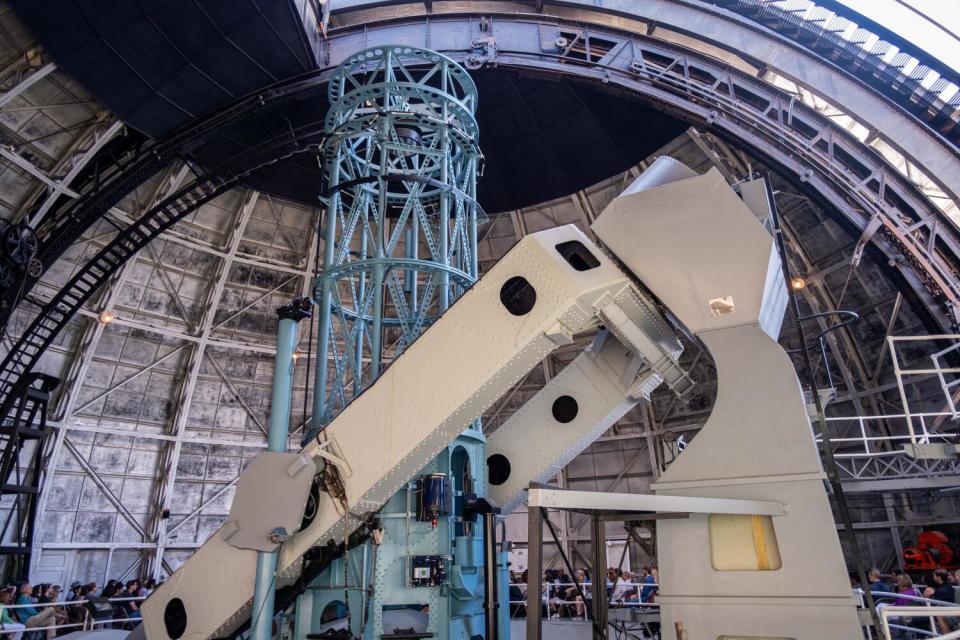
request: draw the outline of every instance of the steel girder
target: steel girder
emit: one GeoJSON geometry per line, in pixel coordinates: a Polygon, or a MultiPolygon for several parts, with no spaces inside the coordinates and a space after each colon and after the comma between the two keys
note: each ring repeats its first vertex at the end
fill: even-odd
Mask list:
{"type": "Polygon", "coordinates": [[[400,46],[359,51],[338,68],[328,87],[331,108],[326,117],[327,139],[324,146],[330,197],[325,219],[325,256],[315,285],[318,304],[317,366],[311,433],[327,423],[379,377],[384,361],[397,356],[478,278],[477,223],[484,213],[476,201],[476,182],[483,158],[477,146],[476,85],[463,67],[432,51],[400,46]]]}
{"type": "Polygon", "coordinates": [[[960,139],[960,127],[956,127],[960,112],[960,91],[950,95],[949,88],[960,87],[960,72],[927,53],[920,45],[908,41],[886,28],[860,16],[857,12],[834,0],[803,0],[792,3],[781,0],[705,0],[762,25],[818,55],[835,58],[835,63],[865,79],[866,83],[955,143],[960,139]]]}
{"type": "MultiPolygon", "coordinates": [[[[942,67],[923,76],[923,70],[931,68],[922,62],[905,76],[900,69],[910,69],[912,54],[901,52],[888,63],[885,56],[897,51],[881,36],[875,39],[868,30],[832,20],[833,13],[816,4],[837,4],[831,0],[582,0],[528,0],[524,3],[496,0],[484,3],[484,15],[466,0],[427,3],[417,0],[340,0],[333,19],[337,26],[367,27],[394,19],[418,17],[425,20],[427,35],[435,43],[447,36],[429,28],[444,14],[473,14],[479,20],[508,19],[519,13],[516,4],[533,4],[534,17],[545,24],[569,23],[585,30],[624,29],[636,36],[699,51],[736,68],[752,67],[751,72],[765,80],[769,72],[790,80],[834,104],[865,125],[871,135],[884,140],[916,166],[923,167],[954,200],[960,198],[960,183],[956,139],[949,140],[942,134],[960,121],[960,96],[954,95],[946,106],[953,110],[946,123],[934,125],[920,104],[929,102],[924,93],[926,83],[936,83],[944,90],[953,84],[942,67]],[[911,77],[919,70],[920,78],[911,77]]],[[[545,32],[542,51],[583,48],[585,37],[566,39],[560,47],[545,32]]],[[[319,49],[318,59],[324,60],[325,49],[319,49]]],[[[938,98],[929,107],[940,107],[938,98]]]]}
{"type": "MultiPolygon", "coordinates": [[[[960,260],[960,236],[925,196],[879,156],[826,117],[751,74],[687,48],[657,43],[634,33],[535,16],[454,15],[384,22],[331,32],[319,54],[326,64],[336,64],[365,45],[398,42],[441,48],[469,66],[498,66],[523,72],[572,77],[602,83],[702,125],[767,159],[826,203],[853,229],[879,231],[872,237],[942,327],[949,330],[960,304],[960,288],[955,273],[960,260]],[[572,48],[559,52],[551,45],[565,34],[576,33],[589,48],[584,56],[572,48]]],[[[30,369],[72,314],[128,259],[151,240],[200,205],[233,186],[257,168],[291,154],[315,149],[324,134],[320,121],[314,127],[290,132],[285,139],[252,151],[228,166],[214,167],[134,222],[81,270],[42,311],[0,365],[0,413],[4,413],[12,381],[30,369]]],[[[139,155],[101,175],[101,183],[43,220],[41,257],[47,267],[92,224],[127,193],[176,158],[190,152],[226,126],[290,102],[326,83],[331,67],[267,88],[161,141],[144,143],[139,155]]]]}

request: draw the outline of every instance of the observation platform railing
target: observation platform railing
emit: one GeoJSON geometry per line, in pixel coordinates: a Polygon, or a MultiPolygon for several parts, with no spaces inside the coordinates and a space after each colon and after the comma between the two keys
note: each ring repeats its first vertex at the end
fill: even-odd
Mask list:
{"type": "MultiPolygon", "coordinates": [[[[33,608],[39,610],[50,608],[62,609],[62,613],[67,614],[66,608],[83,606],[84,618],[79,622],[68,622],[52,625],[27,627],[23,629],[0,629],[0,636],[12,637],[17,634],[28,634],[34,632],[53,630],[57,631],[68,630],[90,630],[108,625],[119,624],[119,625],[128,624],[135,626],[141,622],[139,617],[108,618],[98,619],[93,618],[87,605],[99,598],[42,603],[0,605],[0,608],[5,608],[15,622],[21,622],[15,614],[16,609],[33,608]]],[[[119,597],[105,599],[110,603],[116,606],[124,602],[142,602],[146,597],[119,597]]]]}
{"type": "MultiPolygon", "coordinates": [[[[940,640],[960,640],[960,604],[905,594],[873,591],[883,626],[879,633],[864,624],[865,636],[870,639],[897,640],[895,633],[914,634],[907,637],[934,638],[940,640]],[[947,619],[952,631],[943,633],[937,623],[940,618],[947,619]],[[899,601],[911,603],[906,606],[892,604],[899,601]]],[[[557,583],[541,583],[539,606],[546,608],[551,620],[558,619],[560,607],[566,607],[570,622],[589,622],[590,604],[568,595],[575,586],[573,582],[557,583]],[[583,614],[575,615],[578,606],[583,608],[583,614]],[[552,612],[555,607],[559,612],[556,618],[552,612]],[[562,593],[562,597],[554,596],[553,593],[562,593]]],[[[633,590],[637,593],[646,588],[653,588],[655,598],[660,585],[653,583],[623,582],[616,586],[606,585],[604,592],[610,603],[611,613],[617,610],[628,610],[648,615],[652,621],[658,621],[660,604],[654,601],[645,602],[635,599],[614,597],[611,588],[633,590]]],[[[527,597],[521,599],[509,598],[510,618],[524,618],[526,613],[527,597]]],[[[864,592],[859,588],[852,591],[861,609],[865,608],[864,592]]],[[[590,599],[592,583],[579,584],[585,595],[590,599]]],[[[524,587],[526,583],[511,583],[511,586],[524,587]]]]}
{"type": "MultiPolygon", "coordinates": [[[[887,640],[895,640],[900,637],[915,638],[933,638],[941,640],[960,639],[960,605],[956,602],[948,602],[906,594],[874,591],[873,595],[877,603],[877,610],[880,616],[882,626],[880,638],[887,640]],[[942,629],[938,620],[944,620],[949,630],[942,629]],[[909,604],[891,604],[890,600],[894,602],[904,602],[909,604]]],[[[863,591],[857,590],[861,597],[863,591]]]]}
{"type": "MultiPolygon", "coordinates": [[[[913,430],[908,430],[906,414],[892,414],[869,416],[828,417],[827,422],[838,466],[845,479],[862,480],[948,476],[960,474],[960,457],[939,459],[924,459],[915,457],[903,448],[907,444],[952,444],[957,437],[956,433],[943,433],[932,427],[935,421],[952,421],[952,413],[912,413],[913,430]]],[[[815,433],[815,440],[818,445],[823,445],[822,433],[815,433]]]]}

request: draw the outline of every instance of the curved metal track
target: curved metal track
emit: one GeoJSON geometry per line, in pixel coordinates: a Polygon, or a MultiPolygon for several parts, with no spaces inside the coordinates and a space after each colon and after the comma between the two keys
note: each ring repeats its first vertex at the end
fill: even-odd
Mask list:
{"type": "Polygon", "coordinates": [[[121,231],[74,275],[41,310],[10,350],[0,365],[0,423],[10,414],[17,396],[13,391],[18,382],[29,371],[67,323],[104,283],[152,240],[204,204],[236,186],[246,177],[263,167],[292,155],[317,150],[324,136],[322,123],[290,132],[287,139],[272,141],[264,147],[255,148],[229,164],[204,173],[145,213],[121,231]]]}
{"type": "MultiPolygon", "coordinates": [[[[298,77],[264,89],[229,106],[160,140],[129,145],[112,165],[92,175],[82,187],[78,188],[80,198],[65,200],[53,215],[46,216],[36,231],[41,241],[38,256],[46,270],[92,225],[137,187],[177,159],[185,157],[203,145],[209,138],[229,125],[276,107],[323,84],[326,74],[312,72],[303,77],[298,77]]],[[[5,323],[19,300],[16,296],[18,292],[9,290],[4,294],[0,322],[5,323]]],[[[37,280],[29,277],[20,293],[21,297],[32,289],[37,280]]]]}
{"type": "MultiPolygon", "coordinates": [[[[960,237],[929,200],[877,154],[827,118],[752,75],[687,49],[656,43],[634,33],[600,27],[585,30],[583,24],[533,16],[498,16],[495,30],[481,31],[481,17],[460,15],[429,19],[431,29],[444,22],[449,55],[470,65],[495,65],[524,72],[575,77],[616,87],[690,121],[698,122],[777,165],[787,178],[800,182],[839,213],[849,228],[863,230],[863,240],[873,240],[946,330],[955,323],[960,303],[956,269],[960,262],[960,237]],[[600,53],[583,58],[543,51],[543,42],[559,38],[576,33],[589,48],[592,40],[600,53]]],[[[197,207],[227,189],[256,168],[297,150],[296,131],[271,154],[259,149],[259,164],[247,162],[213,170],[142,216],[97,255],[46,305],[0,365],[0,418],[5,417],[12,383],[32,366],[75,311],[124,263],[147,243],[197,207]]],[[[40,230],[42,259],[47,267],[123,196],[174,159],[190,153],[227,125],[291,101],[325,84],[330,67],[264,89],[163,140],[146,146],[141,156],[100,177],[101,185],[62,207],[40,230]]],[[[363,47],[397,41],[430,45],[424,17],[392,21],[332,33],[325,45],[326,62],[335,64],[363,47]]]]}
{"type": "Polygon", "coordinates": [[[951,142],[955,146],[960,145],[960,90],[950,95],[951,88],[960,87],[960,73],[927,53],[920,47],[865,19],[835,0],[827,2],[810,1],[789,3],[782,0],[706,0],[711,4],[722,7],[770,29],[852,73],[951,142]],[[940,95],[947,95],[946,101],[940,95]]]}

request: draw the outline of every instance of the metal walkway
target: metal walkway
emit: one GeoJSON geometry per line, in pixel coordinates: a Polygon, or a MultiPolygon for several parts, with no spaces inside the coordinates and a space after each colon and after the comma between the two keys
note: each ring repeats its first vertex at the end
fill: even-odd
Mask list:
{"type": "MultiPolygon", "coordinates": [[[[911,454],[902,447],[911,443],[911,436],[906,429],[907,417],[904,413],[887,415],[840,417],[827,418],[836,452],[837,465],[845,480],[881,480],[946,477],[960,475],[960,457],[937,459],[920,459],[911,454]],[[890,425],[899,426],[898,435],[875,435],[890,425]]],[[[912,414],[921,426],[917,433],[919,442],[925,444],[951,444],[955,438],[955,434],[935,433],[928,431],[927,424],[937,418],[951,418],[949,413],[912,414]]],[[[822,435],[818,433],[815,438],[819,446],[823,443],[822,435]]]]}

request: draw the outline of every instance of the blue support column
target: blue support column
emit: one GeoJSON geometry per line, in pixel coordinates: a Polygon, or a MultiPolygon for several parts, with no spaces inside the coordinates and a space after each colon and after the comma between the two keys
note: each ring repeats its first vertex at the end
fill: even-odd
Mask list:
{"type": "MultiPolygon", "coordinates": [[[[297,339],[297,326],[300,320],[310,317],[313,303],[309,298],[299,298],[292,303],[277,310],[279,321],[270,413],[267,450],[273,452],[286,452],[289,432],[289,422],[292,400],[292,384],[294,368],[294,355],[297,339]]],[[[272,636],[272,627],[276,586],[275,578],[278,551],[268,552],[258,551],[251,626],[253,640],[269,640],[272,636]]]]}

